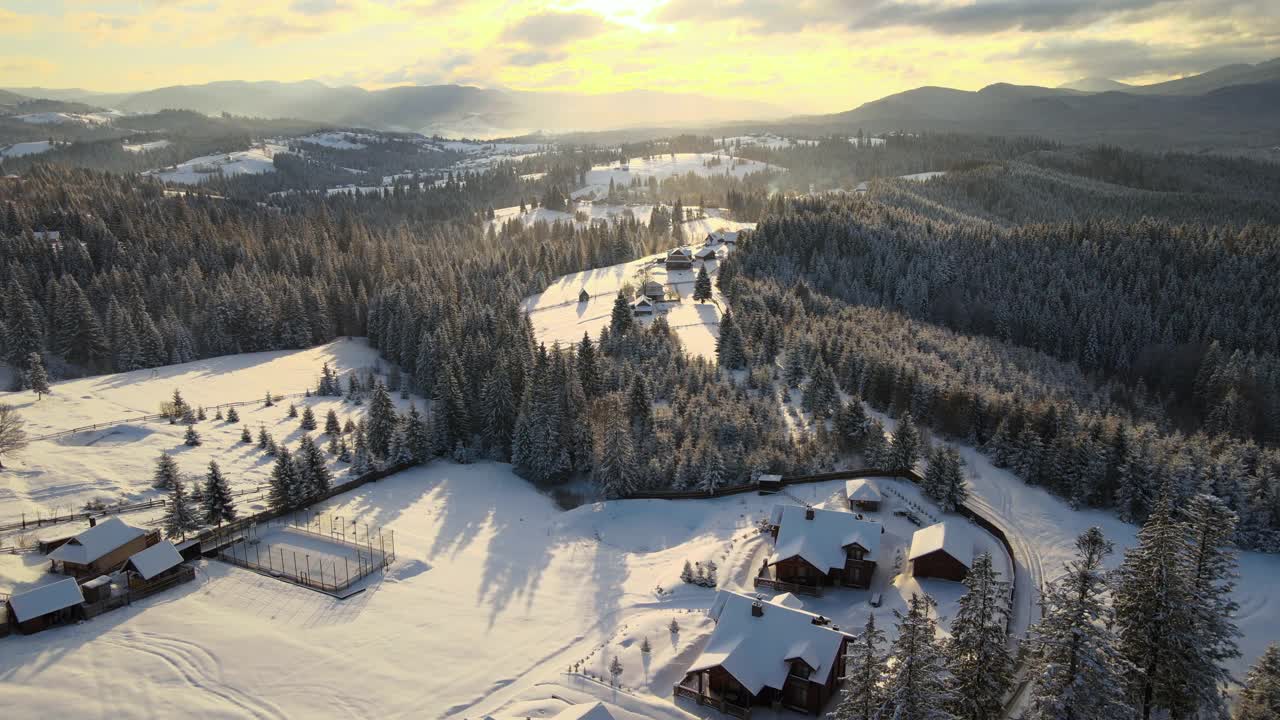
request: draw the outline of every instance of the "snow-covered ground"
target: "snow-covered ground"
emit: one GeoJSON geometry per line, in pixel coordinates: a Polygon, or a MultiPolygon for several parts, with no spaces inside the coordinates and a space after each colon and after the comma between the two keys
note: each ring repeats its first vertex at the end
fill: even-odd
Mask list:
{"type": "MultiPolygon", "coordinates": [[[[294,449],[302,434],[298,419],[286,417],[289,403],[312,408],[320,427],[311,433],[318,442],[328,443],[322,432],[326,413],[333,408],[341,420],[360,417],[367,407],[347,404],[336,398],[289,398],[269,408],[257,403],[237,408],[241,422],[233,425],[210,417],[196,426],[204,444],[193,448],[183,444],[185,426],[159,421],[131,422],[56,439],[33,441],[20,456],[5,459],[6,470],[0,473],[0,524],[27,515],[76,512],[88,501],[100,498],[110,503],[143,501],[159,495],[149,484],[156,460],[162,451],[172,453],[182,472],[203,476],[210,458],[217,460],[234,491],[267,484],[273,461],[253,444],[240,443],[241,429],[247,424],[255,435],[261,426],[294,449]]],[[[0,403],[14,405],[26,421],[28,435],[36,437],[111,420],[155,414],[176,388],[193,407],[264,397],[269,389],[274,394],[300,393],[314,386],[323,362],[340,371],[363,370],[377,365],[377,354],[361,340],[340,340],[306,350],[257,353],[221,357],[184,364],[55,383],[53,393],[39,400],[30,392],[0,393],[0,403]]],[[[158,518],[159,510],[126,515],[128,521],[151,522],[158,518]]],[[[42,533],[65,534],[66,526],[50,526],[42,533]]],[[[332,462],[334,472],[345,474],[345,463],[332,462]]],[[[17,535],[11,532],[0,544],[10,545],[17,535]]],[[[410,401],[395,399],[405,407],[410,401]]]]}
{"type": "Polygon", "coordinates": [[[185,184],[196,184],[212,177],[274,172],[273,158],[276,153],[288,151],[286,147],[271,143],[267,143],[242,151],[204,156],[192,159],[171,168],[153,170],[148,172],[164,181],[185,184]]]}
{"type": "Polygon", "coordinates": [[[737,177],[742,177],[750,173],[779,168],[760,162],[731,156],[719,153],[677,153],[658,155],[647,158],[640,157],[632,158],[626,163],[617,162],[595,166],[587,172],[585,185],[571,193],[576,198],[593,193],[598,197],[606,195],[611,181],[619,188],[627,188],[635,177],[645,181],[652,176],[659,181],[692,173],[704,177],[730,174],[737,177]]]}
{"type": "Polygon", "coordinates": [[[719,147],[732,149],[738,147],[746,147],[751,146],[772,149],[786,149],[798,146],[813,146],[818,144],[818,140],[786,137],[770,133],[763,133],[721,138],[717,138],[714,143],[719,147]]]}
{"type": "Polygon", "coordinates": [[[12,116],[17,120],[30,124],[47,125],[78,124],[93,125],[109,123],[125,114],[118,111],[108,110],[108,111],[89,113],[40,112],[12,116]]]}
{"type": "MultiPolygon", "coordinates": [[[[695,260],[692,269],[671,271],[655,261],[666,256],[665,252],[631,262],[569,274],[557,279],[542,292],[525,299],[521,306],[529,315],[539,340],[549,345],[556,342],[565,345],[580,341],[585,331],[595,340],[601,329],[608,325],[617,291],[628,285],[637,290],[641,287],[644,278],[663,284],[666,289],[679,295],[681,303],[660,303],[660,312],[680,338],[688,353],[714,359],[723,302],[714,284],[719,262],[713,258],[704,262],[713,282],[713,299],[701,304],[692,300],[697,271],[703,261],[695,260]],[[584,289],[592,296],[585,304],[578,301],[579,292],[584,289]]],[[[753,228],[755,223],[743,223],[712,216],[712,210],[708,209],[708,217],[683,223],[682,228],[690,250],[695,253],[702,248],[704,239],[708,233],[722,233],[735,238],[739,230],[753,228]]],[[[652,207],[638,206],[631,209],[644,221],[652,207]]],[[[637,320],[645,324],[652,320],[641,315],[637,320]]],[[[729,253],[733,245],[717,245],[729,253]]]]}
{"type": "Polygon", "coordinates": [[[365,149],[369,143],[377,140],[376,136],[369,134],[346,131],[323,132],[295,138],[296,141],[318,145],[334,149],[349,150],[365,149]]]}
{"type": "Polygon", "coordinates": [[[18,143],[0,147],[0,157],[18,157],[35,154],[43,153],[52,149],[56,146],[48,140],[38,141],[18,143]]]}
{"type": "Polygon", "coordinates": [[[930,172],[926,172],[897,176],[901,179],[916,181],[926,181],[938,177],[946,175],[946,171],[932,171],[930,172]]]}
{"type": "Polygon", "coordinates": [[[126,143],[122,146],[125,151],[135,153],[142,153],[162,149],[169,146],[172,143],[166,139],[162,139],[143,143],[132,144],[126,143]]]}

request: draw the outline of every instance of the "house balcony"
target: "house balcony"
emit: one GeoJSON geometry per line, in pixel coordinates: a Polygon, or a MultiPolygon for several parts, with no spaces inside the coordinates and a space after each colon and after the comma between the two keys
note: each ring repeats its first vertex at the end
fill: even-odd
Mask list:
{"type": "Polygon", "coordinates": [[[738,705],[727,700],[721,695],[713,690],[701,691],[696,687],[678,683],[674,688],[674,696],[678,698],[682,697],[694,701],[697,705],[713,708],[729,716],[743,720],[750,720],[751,714],[751,707],[738,705]]]}

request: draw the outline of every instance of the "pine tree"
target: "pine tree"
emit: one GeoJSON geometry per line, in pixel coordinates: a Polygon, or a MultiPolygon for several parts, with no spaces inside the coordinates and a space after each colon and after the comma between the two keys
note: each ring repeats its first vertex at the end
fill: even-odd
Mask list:
{"type": "Polygon", "coordinates": [[[615,654],[609,666],[609,671],[611,678],[611,684],[617,687],[621,675],[624,669],[618,657],[615,654]]]}
{"type": "Polygon", "coordinates": [[[717,360],[720,367],[728,370],[741,369],[746,365],[747,356],[743,338],[734,320],[732,312],[726,310],[721,320],[720,329],[716,344],[717,360]]]}
{"type": "Polygon", "coordinates": [[[1233,720],[1273,720],[1280,716],[1280,644],[1272,643],[1249,671],[1242,690],[1239,695],[1233,720]]]}
{"type": "Polygon", "coordinates": [[[246,425],[242,427],[241,437],[240,435],[240,441],[244,443],[248,443],[253,442],[253,438],[249,427],[246,425]]]}
{"type": "Polygon", "coordinates": [[[180,483],[179,472],[176,461],[168,453],[162,452],[157,460],[156,468],[153,474],[153,487],[164,490],[170,490],[180,483]]]}
{"type": "Polygon", "coordinates": [[[170,493],[162,523],[167,536],[172,538],[184,537],[186,532],[199,527],[199,522],[192,508],[189,500],[181,482],[175,482],[170,489],[170,493]]]}
{"type": "Polygon", "coordinates": [[[317,422],[314,414],[310,406],[306,406],[302,414],[300,422],[300,428],[305,431],[309,432],[314,431],[317,427],[317,422]]]}
{"type": "Polygon", "coordinates": [[[1138,534],[1138,545],[1128,550],[1117,573],[1113,601],[1121,650],[1124,656],[1138,671],[1132,675],[1132,689],[1138,713],[1145,720],[1158,708],[1176,717],[1187,717],[1198,709],[1200,701],[1213,686],[1212,678],[1202,668],[1210,663],[1195,652],[1197,611],[1185,564],[1188,558],[1187,530],[1174,518],[1172,482],[1166,480],[1150,516],[1138,534]]]}
{"type": "Polygon", "coordinates": [[[593,471],[595,482],[605,496],[611,498],[625,497],[635,489],[636,468],[634,451],[631,438],[631,429],[617,399],[613,397],[608,404],[610,409],[605,412],[605,425],[593,471]]]}
{"type": "Polygon", "coordinates": [[[225,419],[228,424],[234,424],[239,423],[240,419],[238,412],[234,406],[231,406],[226,413],[225,419]]]}
{"type": "Polygon", "coordinates": [[[373,394],[369,410],[367,436],[368,448],[373,457],[380,459],[386,458],[390,450],[390,444],[395,431],[396,423],[396,414],[393,402],[386,387],[379,381],[374,385],[373,394]]]}
{"type": "Polygon", "coordinates": [[[883,425],[878,419],[872,418],[868,422],[864,440],[862,454],[865,462],[874,469],[891,470],[890,446],[885,436],[885,429],[883,425]]]}
{"type": "Polygon", "coordinates": [[[680,578],[685,583],[692,583],[694,578],[692,566],[690,562],[687,559],[684,563],[680,578]]]}
{"type": "Polygon", "coordinates": [[[503,364],[499,363],[490,372],[483,386],[481,401],[484,421],[483,436],[485,445],[496,459],[504,461],[510,458],[512,439],[517,412],[516,401],[508,372],[503,364]]]}
{"type": "Polygon", "coordinates": [[[848,646],[845,658],[845,674],[839,704],[829,716],[838,720],[878,720],[886,701],[884,682],[888,672],[887,658],[883,649],[885,635],[875,626],[875,614],[870,613],[863,630],[848,646]]]}
{"type": "Polygon", "coordinates": [[[233,521],[236,515],[228,484],[222,474],[216,461],[211,459],[202,494],[202,513],[205,524],[213,525],[233,521]]]}
{"type": "Polygon", "coordinates": [[[332,438],[341,434],[341,425],[335,411],[331,408],[326,415],[325,429],[324,433],[332,438]]]}
{"type": "Polygon", "coordinates": [[[297,468],[287,447],[281,446],[277,450],[275,463],[271,475],[268,493],[268,502],[274,510],[285,510],[293,507],[293,502],[299,495],[299,489],[301,482],[297,468]]]}
{"type": "Polygon", "coordinates": [[[408,453],[409,461],[418,464],[426,462],[431,457],[431,440],[428,429],[415,405],[411,405],[404,422],[403,444],[408,453]]]}
{"type": "Polygon", "coordinates": [[[1208,494],[1197,494],[1186,503],[1185,523],[1189,537],[1189,554],[1186,566],[1189,574],[1191,597],[1196,613],[1194,628],[1197,634],[1196,645],[1208,664],[1200,669],[1212,677],[1212,685],[1204,688],[1205,694],[1201,700],[1201,709],[1219,706],[1225,686],[1232,679],[1224,662],[1241,656],[1236,639],[1241,635],[1233,619],[1239,607],[1232,597],[1236,572],[1236,558],[1230,546],[1237,524],[1237,516],[1220,498],[1208,494]]]}
{"type": "Polygon", "coordinates": [[[1107,720],[1132,716],[1125,682],[1134,669],[1123,658],[1118,647],[1118,640],[1111,630],[1113,614],[1106,602],[1107,580],[1102,561],[1112,552],[1112,545],[1096,527],[1083,532],[1076,540],[1077,558],[1065,565],[1066,573],[1047,586],[1042,601],[1044,618],[1029,632],[1027,644],[1031,666],[1028,676],[1036,679],[1027,720],[1107,720]]]}
{"type": "Polygon", "coordinates": [[[188,425],[184,437],[184,444],[187,446],[194,447],[202,444],[202,440],[194,425],[188,425]]]}
{"type": "Polygon", "coordinates": [[[897,429],[893,436],[888,457],[890,470],[906,470],[913,469],[920,456],[921,446],[921,436],[910,413],[905,413],[898,422],[897,429]]]}
{"type": "Polygon", "coordinates": [[[700,303],[710,300],[712,297],[712,284],[704,263],[699,269],[695,283],[694,291],[692,295],[692,299],[700,303]]]}
{"type": "Polygon", "coordinates": [[[298,412],[295,404],[290,403],[288,407],[287,414],[287,418],[294,419],[298,417],[298,412]]]}
{"type": "Polygon", "coordinates": [[[630,330],[634,323],[633,313],[629,303],[621,291],[616,296],[611,313],[610,329],[613,336],[619,336],[630,330]]]}
{"type": "Polygon", "coordinates": [[[274,399],[269,389],[265,394],[264,403],[264,407],[271,407],[275,405],[274,399]]]}
{"type": "Polygon", "coordinates": [[[906,614],[895,611],[898,622],[898,636],[893,644],[891,654],[894,661],[887,680],[885,690],[890,716],[896,720],[951,720],[954,716],[945,709],[952,698],[948,688],[945,658],[936,637],[936,623],[928,614],[932,603],[928,597],[913,593],[906,614]]]}
{"type": "Polygon", "coordinates": [[[596,355],[596,348],[592,343],[588,334],[584,332],[583,338],[578,346],[576,356],[578,378],[587,399],[594,399],[600,392],[600,374],[598,361],[596,355]]]}
{"type": "Polygon", "coordinates": [[[27,358],[26,383],[29,388],[37,394],[37,400],[42,399],[43,395],[51,393],[49,381],[40,353],[30,353],[27,358]]]}
{"type": "Polygon", "coordinates": [[[999,580],[990,554],[984,552],[974,559],[973,565],[963,581],[967,591],[960,599],[957,613],[951,625],[951,637],[945,648],[951,679],[950,685],[952,696],[948,709],[958,718],[969,720],[984,720],[1001,716],[1004,695],[1012,685],[1014,662],[1007,645],[1006,634],[1008,583],[999,580]]]}
{"type": "Polygon", "coordinates": [[[332,487],[332,477],[327,465],[323,453],[310,436],[304,434],[300,441],[296,457],[299,473],[299,494],[301,498],[311,498],[327,492],[332,487]]]}
{"type": "Polygon", "coordinates": [[[929,457],[929,463],[925,473],[922,488],[926,496],[936,501],[944,512],[952,512],[969,498],[963,468],[963,461],[956,449],[950,445],[940,444],[934,448],[929,457]]]}

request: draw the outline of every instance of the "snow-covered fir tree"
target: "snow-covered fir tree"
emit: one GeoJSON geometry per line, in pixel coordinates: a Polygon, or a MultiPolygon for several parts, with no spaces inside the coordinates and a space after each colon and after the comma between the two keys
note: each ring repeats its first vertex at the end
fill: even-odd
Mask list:
{"type": "Polygon", "coordinates": [[[242,429],[240,440],[243,443],[249,443],[253,442],[253,437],[249,428],[246,424],[242,429]]]}
{"type": "Polygon", "coordinates": [[[385,385],[378,381],[374,385],[367,420],[367,439],[368,449],[372,456],[379,459],[387,457],[396,428],[397,417],[394,404],[385,385]]]}
{"type": "Polygon", "coordinates": [[[862,631],[848,646],[845,657],[845,674],[838,704],[829,715],[836,720],[879,720],[886,702],[884,682],[888,672],[887,656],[884,650],[885,634],[875,626],[875,613],[870,613],[862,631]]]}
{"type": "Polygon", "coordinates": [[[175,482],[169,490],[169,496],[166,502],[165,511],[162,521],[166,536],[173,538],[183,537],[186,533],[199,527],[199,521],[181,482],[175,482]]]}
{"type": "Polygon", "coordinates": [[[951,699],[948,707],[954,716],[966,720],[982,720],[998,717],[1002,711],[1004,698],[1013,681],[1014,660],[1008,648],[1005,628],[1008,616],[1007,603],[1009,583],[1001,580],[993,566],[991,555],[985,552],[976,557],[964,580],[966,592],[959,601],[957,613],[951,624],[951,637],[944,647],[950,676],[951,699]]]}
{"type": "Polygon", "coordinates": [[[283,510],[292,508],[295,501],[300,495],[301,479],[296,465],[287,447],[281,446],[277,450],[275,463],[273,467],[269,483],[268,502],[273,509],[283,510]]]}
{"type": "Polygon", "coordinates": [[[484,418],[483,437],[486,447],[495,459],[502,461],[509,459],[512,439],[518,410],[509,374],[504,363],[499,363],[490,372],[485,381],[481,400],[484,418]]]}
{"type": "Polygon", "coordinates": [[[598,444],[598,455],[594,464],[593,477],[602,494],[610,498],[618,498],[626,496],[635,490],[635,480],[637,470],[630,426],[622,410],[621,401],[615,397],[607,400],[605,412],[607,416],[601,438],[598,444]]]}
{"type": "Polygon", "coordinates": [[[295,457],[298,466],[299,482],[299,495],[303,498],[315,497],[328,491],[332,485],[332,477],[323,453],[310,435],[303,434],[295,457]]]}
{"type": "Polygon", "coordinates": [[[154,488],[165,490],[170,490],[180,483],[179,470],[176,462],[172,456],[163,451],[157,459],[152,482],[154,488]]]}
{"type": "Polygon", "coordinates": [[[925,494],[936,502],[944,512],[952,512],[968,498],[968,491],[965,480],[963,459],[955,448],[948,444],[939,444],[929,453],[929,460],[922,487],[925,494]]]}
{"type": "Polygon", "coordinates": [[[28,354],[26,374],[26,386],[33,392],[37,394],[37,401],[45,395],[51,392],[48,375],[45,369],[43,360],[38,352],[28,354]]]}
{"type": "Polygon", "coordinates": [[[1046,586],[1042,601],[1043,617],[1029,632],[1026,644],[1031,669],[1028,676],[1037,678],[1026,720],[1107,720],[1130,717],[1132,713],[1127,684],[1135,669],[1121,656],[1117,638],[1112,629],[1113,613],[1106,600],[1108,581],[1102,564],[1113,547],[1096,526],[1084,532],[1075,540],[1076,558],[1065,565],[1065,573],[1046,586]]]}
{"type": "Polygon", "coordinates": [[[239,422],[240,418],[238,412],[234,406],[232,406],[226,411],[225,420],[228,424],[234,424],[239,422]]]}
{"type": "Polygon", "coordinates": [[[202,440],[200,435],[196,430],[194,425],[188,425],[184,435],[184,444],[187,446],[194,447],[202,444],[202,440]]]}
{"type": "Polygon", "coordinates": [[[1192,496],[1185,504],[1184,515],[1189,544],[1187,562],[1192,600],[1195,606],[1196,645],[1208,664],[1203,669],[1215,677],[1213,690],[1206,688],[1201,704],[1202,712],[1207,708],[1216,708],[1219,714],[1225,714],[1225,708],[1220,707],[1226,686],[1232,679],[1224,663],[1240,656],[1237,639],[1241,634],[1233,619],[1240,607],[1232,597],[1236,579],[1236,558],[1231,546],[1237,523],[1237,515],[1218,497],[1203,492],[1192,496]]]}
{"type": "Polygon", "coordinates": [[[408,452],[407,461],[418,464],[426,462],[431,456],[432,443],[427,425],[415,405],[411,403],[410,408],[403,421],[403,447],[408,452]]]}
{"type": "Polygon", "coordinates": [[[237,517],[229,486],[218,465],[216,460],[211,460],[205,477],[201,501],[201,515],[206,524],[213,525],[232,521],[237,517]]]}
{"type": "Polygon", "coordinates": [[[888,456],[889,470],[900,470],[913,469],[921,454],[921,436],[913,418],[910,413],[906,413],[901,418],[893,435],[888,456]]]}
{"type": "Polygon", "coordinates": [[[634,324],[634,318],[630,304],[621,291],[616,296],[611,312],[610,329],[612,334],[616,336],[624,333],[631,329],[634,324]]]}
{"type": "Polygon", "coordinates": [[[1233,720],[1272,720],[1280,716],[1280,644],[1271,643],[1249,671],[1238,697],[1233,720]]]}
{"type": "Polygon", "coordinates": [[[313,431],[317,428],[317,422],[312,408],[309,405],[305,407],[301,417],[299,425],[301,429],[308,432],[313,431]]]}
{"type": "Polygon", "coordinates": [[[929,614],[932,601],[926,596],[913,593],[906,613],[896,611],[898,635],[891,648],[892,663],[885,686],[887,716],[896,720],[952,720],[953,716],[947,709],[953,697],[948,688],[949,680],[944,652],[936,636],[936,624],[929,614]]]}
{"type": "Polygon", "coordinates": [[[705,264],[699,267],[692,298],[696,302],[702,303],[712,298],[712,286],[711,281],[706,269],[705,264]]]}
{"type": "Polygon", "coordinates": [[[331,408],[326,415],[324,433],[331,438],[333,438],[341,434],[342,428],[335,410],[331,408]]]}

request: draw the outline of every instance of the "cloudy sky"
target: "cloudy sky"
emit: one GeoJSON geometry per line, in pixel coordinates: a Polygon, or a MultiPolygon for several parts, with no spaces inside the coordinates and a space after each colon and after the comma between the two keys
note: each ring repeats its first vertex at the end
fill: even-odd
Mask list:
{"type": "Polygon", "coordinates": [[[1132,82],[1154,82],[1235,62],[1256,62],[1280,56],[1280,1],[1264,0],[595,0],[552,2],[513,0],[0,0],[0,86],[79,87],[110,92],[228,79],[293,81],[307,79],[375,88],[401,84],[459,83],[530,90],[605,91],[644,88],[767,101],[796,112],[838,111],[898,91],[928,84],[975,90],[994,81],[1054,85],[1084,76],[1105,76],[1132,82]]]}

